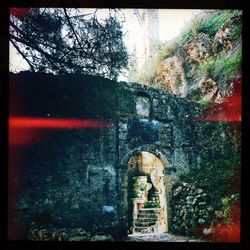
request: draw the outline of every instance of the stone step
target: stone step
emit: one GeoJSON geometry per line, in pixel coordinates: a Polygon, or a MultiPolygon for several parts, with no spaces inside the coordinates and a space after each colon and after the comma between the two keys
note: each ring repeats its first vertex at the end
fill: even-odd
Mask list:
{"type": "Polygon", "coordinates": [[[145,230],[149,227],[135,227],[134,230],[136,232],[142,232],[140,231],[145,230]]]}
{"type": "Polygon", "coordinates": [[[140,207],[139,212],[141,211],[154,212],[159,212],[160,210],[160,208],[141,208],[140,207]]]}
{"type": "Polygon", "coordinates": [[[135,232],[141,232],[142,230],[146,230],[150,228],[151,226],[155,226],[156,223],[159,216],[160,209],[158,208],[140,208],[137,215],[137,219],[135,223],[135,232]]]}
{"type": "Polygon", "coordinates": [[[159,213],[159,211],[140,211],[139,209],[138,215],[158,215],[159,213]]]}
{"type": "Polygon", "coordinates": [[[161,210],[158,208],[140,208],[139,211],[143,211],[152,212],[158,212],[161,210]]]}
{"type": "Polygon", "coordinates": [[[147,219],[153,219],[158,218],[159,215],[157,214],[143,214],[139,215],[138,213],[137,218],[145,219],[149,218],[147,219]]]}
{"type": "Polygon", "coordinates": [[[156,227],[155,226],[151,226],[149,227],[135,227],[134,232],[137,233],[141,233],[144,232],[142,233],[148,232],[152,232],[150,233],[154,232],[156,227]]]}
{"type": "Polygon", "coordinates": [[[156,224],[156,220],[155,222],[136,222],[135,227],[148,227],[152,226],[156,224]]]}
{"type": "Polygon", "coordinates": [[[153,222],[157,221],[157,217],[153,217],[152,219],[152,217],[146,218],[142,217],[138,217],[137,220],[137,222],[153,222]]]}

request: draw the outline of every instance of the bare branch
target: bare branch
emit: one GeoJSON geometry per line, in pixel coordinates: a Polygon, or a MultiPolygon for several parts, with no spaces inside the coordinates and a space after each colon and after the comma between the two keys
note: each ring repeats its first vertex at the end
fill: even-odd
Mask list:
{"type": "Polygon", "coordinates": [[[10,39],[11,42],[16,49],[19,53],[29,65],[32,71],[35,72],[35,70],[33,66],[24,54],[19,48],[13,41],[14,40],[10,39]]]}
{"type": "Polygon", "coordinates": [[[72,31],[80,47],[84,53],[86,53],[84,49],[82,47],[81,42],[80,42],[76,33],[73,26],[72,25],[66,10],[66,8],[63,8],[65,15],[65,16],[72,31]]]}

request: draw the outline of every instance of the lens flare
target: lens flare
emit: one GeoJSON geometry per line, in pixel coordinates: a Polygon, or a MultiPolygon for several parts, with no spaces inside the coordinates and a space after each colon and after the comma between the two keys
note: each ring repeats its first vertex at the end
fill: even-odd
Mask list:
{"type": "Polygon", "coordinates": [[[45,135],[44,131],[59,130],[82,129],[88,129],[105,128],[113,126],[111,122],[103,120],[79,119],[68,119],[50,118],[20,117],[9,117],[9,146],[20,146],[30,144],[38,143],[43,139],[45,135]]]}
{"type": "Polygon", "coordinates": [[[241,231],[240,226],[240,204],[238,203],[234,203],[236,204],[232,204],[230,209],[231,213],[229,218],[228,219],[232,222],[227,222],[224,220],[213,226],[212,229],[211,233],[205,236],[202,233],[205,228],[209,228],[211,226],[209,225],[205,225],[198,227],[197,232],[198,235],[203,235],[203,237],[207,240],[215,242],[240,242],[241,239],[240,234],[241,231]]]}
{"type": "Polygon", "coordinates": [[[104,128],[113,125],[109,122],[101,120],[90,120],[74,119],[70,119],[48,118],[44,118],[24,117],[10,117],[9,120],[9,128],[12,129],[67,129],[88,128],[104,128]]]}
{"type": "Polygon", "coordinates": [[[22,8],[12,7],[14,8],[10,8],[10,14],[19,18],[22,18],[26,16],[30,13],[31,9],[29,8],[22,8]]]}
{"type": "Polygon", "coordinates": [[[203,112],[202,116],[198,118],[193,119],[193,120],[198,121],[215,121],[236,122],[241,122],[242,106],[241,107],[242,102],[241,93],[241,79],[240,79],[235,82],[234,87],[234,93],[232,96],[225,98],[223,103],[209,105],[203,112]]]}

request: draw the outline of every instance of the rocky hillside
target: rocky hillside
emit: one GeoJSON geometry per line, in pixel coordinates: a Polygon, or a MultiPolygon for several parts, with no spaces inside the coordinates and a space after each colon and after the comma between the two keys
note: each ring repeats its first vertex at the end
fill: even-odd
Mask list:
{"type": "Polygon", "coordinates": [[[225,97],[232,95],[234,90],[234,83],[241,78],[241,70],[242,18],[242,12],[238,10],[215,10],[211,11],[205,11],[193,19],[188,27],[175,39],[166,43],[159,49],[156,70],[151,76],[144,80],[144,84],[167,89],[172,93],[185,97],[191,100],[200,102],[204,104],[210,102],[221,103],[225,97]]]}

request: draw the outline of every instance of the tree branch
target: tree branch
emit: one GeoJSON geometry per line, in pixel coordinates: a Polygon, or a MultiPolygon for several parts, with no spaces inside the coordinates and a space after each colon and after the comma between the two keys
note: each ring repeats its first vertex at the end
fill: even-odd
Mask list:
{"type": "Polygon", "coordinates": [[[19,53],[29,65],[32,71],[35,72],[35,70],[33,66],[24,54],[23,52],[22,54],[22,52],[19,48],[13,41],[14,40],[10,39],[11,42],[16,49],[19,53]]]}
{"type": "Polygon", "coordinates": [[[81,44],[81,42],[80,42],[76,33],[73,26],[72,25],[68,15],[65,7],[63,8],[65,15],[65,16],[72,31],[80,47],[84,53],[86,53],[81,44]]]}
{"type": "MultiPolygon", "coordinates": [[[[79,45],[84,54],[88,56],[92,59],[95,59],[96,61],[96,58],[93,58],[93,56],[85,51],[83,47],[82,46],[81,42],[79,40],[78,35],[77,35],[73,26],[71,22],[67,13],[66,8],[63,8],[65,15],[65,16],[72,31],[77,41],[77,42],[79,45]]],[[[96,9],[95,13],[96,13],[98,9],[96,9]]],[[[101,63],[100,61],[97,62],[101,63]]]]}

